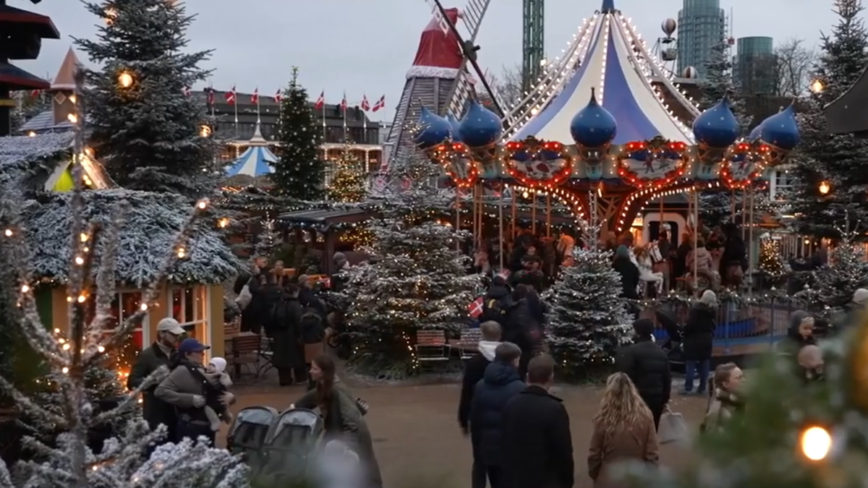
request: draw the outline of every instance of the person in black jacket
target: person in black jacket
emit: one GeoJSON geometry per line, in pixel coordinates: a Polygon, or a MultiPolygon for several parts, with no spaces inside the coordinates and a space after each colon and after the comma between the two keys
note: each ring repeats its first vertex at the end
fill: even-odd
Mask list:
{"type": "Polygon", "coordinates": [[[528,369],[528,387],[509,402],[503,413],[503,439],[502,456],[504,468],[504,485],[509,488],[571,488],[574,483],[574,465],[569,416],[561,400],[548,392],[554,381],[554,361],[549,355],[540,355],[531,360],[528,369]]]}
{"type": "Polygon", "coordinates": [[[499,275],[494,278],[492,282],[483,298],[483,311],[479,318],[480,322],[493,321],[498,322],[502,327],[505,326],[506,315],[512,305],[511,294],[505,278],[499,275]]]}
{"type": "Polygon", "coordinates": [[[637,291],[640,278],[640,271],[630,258],[628,248],[622,245],[617,248],[613,263],[613,267],[619,274],[621,278],[622,290],[620,297],[637,300],[639,299],[637,291]]]}
{"type": "Polygon", "coordinates": [[[698,371],[699,383],[696,394],[704,396],[710,371],[710,361],[712,356],[714,331],[716,327],[716,319],[718,307],[717,298],[713,291],[707,289],[702,295],[699,302],[691,307],[682,336],[683,340],[682,345],[683,355],[685,362],[685,385],[682,395],[693,395],[694,377],[698,371]]]}
{"type": "Polygon", "coordinates": [[[522,354],[518,367],[520,378],[524,379],[527,372],[527,367],[534,353],[535,346],[541,337],[541,325],[535,319],[531,310],[529,301],[527,297],[532,288],[526,285],[518,285],[513,291],[511,304],[506,316],[505,323],[502,324],[502,337],[505,342],[510,342],[521,348],[522,354]]]}
{"type": "MultiPolygon", "coordinates": [[[[480,324],[481,338],[478,344],[478,353],[465,362],[461,393],[458,411],[458,419],[460,427],[465,435],[470,435],[470,411],[476,385],[483,379],[486,368],[495,358],[495,350],[501,343],[501,326],[497,322],[490,321],[480,324]]],[[[472,488],[485,488],[486,482],[486,472],[484,463],[476,455],[474,450],[474,459],[472,471],[472,488]]]]}
{"type": "Polygon", "coordinates": [[[671,389],[671,373],[669,361],[666,353],[653,342],[654,324],[648,319],[638,319],[633,324],[636,342],[629,346],[622,348],[616,356],[616,369],[628,375],[638,390],[640,395],[654,416],[655,426],[659,426],[659,421],[663,411],[670,399],[671,389]]]}
{"type": "Polygon", "coordinates": [[[470,427],[471,439],[475,459],[482,460],[491,488],[503,488],[503,460],[501,456],[503,410],[508,402],[526,388],[525,383],[521,380],[517,368],[521,355],[521,350],[515,344],[504,342],[495,349],[495,360],[486,368],[483,379],[477,385],[474,392],[470,413],[470,427]]]}

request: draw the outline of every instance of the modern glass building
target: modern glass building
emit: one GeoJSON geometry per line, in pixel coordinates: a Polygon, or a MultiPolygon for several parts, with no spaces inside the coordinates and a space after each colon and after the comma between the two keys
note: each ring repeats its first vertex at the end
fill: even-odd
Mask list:
{"type": "Polygon", "coordinates": [[[737,51],[733,61],[733,76],[740,92],[745,95],[775,95],[777,86],[776,75],[778,71],[775,67],[776,59],[774,52],[773,39],[769,37],[757,37],[738,38],[737,43],[737,51]]]}
{"type": "Polygon", "coordinates": [[[683,0],[683,7],[678,13],[677,50],[678,55],[677,64],[677,72],[682,73],[686,67],[694,67],[697,71],[700,79],[705,78],[705,66],[711,57],[712,47],[725,41],[726,31],[726,18],[724,10],[720,8],[720,0],[683,0]]]}

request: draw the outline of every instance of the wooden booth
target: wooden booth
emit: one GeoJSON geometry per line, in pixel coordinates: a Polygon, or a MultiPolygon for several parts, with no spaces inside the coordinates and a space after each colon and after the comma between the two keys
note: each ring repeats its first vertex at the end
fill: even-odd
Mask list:
{"type": "Polygon", "coordinates": [[[294,233],[294,238],[298,243],[307,240],[311,242],[321,242],[320,272],[329,276],[336,271],[333,259],[341,233],[346,231],[358,225],[362,225],[375,216],[372,211],[360,208],[350,208],[348,209],[315,209],[296,211],[280,215],[278,219],[279,225],[290,233],[294,233]],[[307,238],[302,234],[308,233],[307,238]]]}

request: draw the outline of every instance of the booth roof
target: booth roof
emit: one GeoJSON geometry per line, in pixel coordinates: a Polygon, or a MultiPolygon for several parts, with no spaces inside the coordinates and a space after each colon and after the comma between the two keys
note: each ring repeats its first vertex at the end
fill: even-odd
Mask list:
{"type": "Polygon", "coordinates": [[[28,180],[39,177],[48,177],[55,169],[58,159],[71,156],[74,133],[52,133],[33,136],[18,136],[0,137],[0,183],[11,183],[27,187],[36,185],[28,180]]]}
{"type": "MultiPolygon", "coordinates": [[[[174,253],[178,234],[190,216],[193,206],[181,198],[172,195],[116,189],[84,191],[85,206],[84,219],[91,224],[98,224],[107,231],[111,228],[114,212],[126,201],[129,205],[120,234],[116,268],[116,279],[119,285],[141,288],[156,279],[168,253],[174,253]]],[[[29,247],[31,270],[36,277],[67,281],[71,261],[71,193],[42,195],[38,200],[30,200],[23,206],[24,220],[27,224],[26,237],[29,247]]],[[[184,246],[187,255],[176,262],[167,279],[174,283],[189,283],[216,284],[238,274],[244,267],[213,229],[213,223],[204,218],[195,228],[184,246]]],[[[93,268],[96,272],[102,248],[98,235],[93,268]]]]}

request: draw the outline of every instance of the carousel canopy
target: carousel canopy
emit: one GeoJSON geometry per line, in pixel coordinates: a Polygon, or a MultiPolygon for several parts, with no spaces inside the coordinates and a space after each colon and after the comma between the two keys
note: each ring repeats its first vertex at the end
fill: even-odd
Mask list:
{"type": "Polygon", "coordinates": [[[618,144],[649,140],[657,136],[674,141],[693,143],[694,137],[691,129],[672,115],[652,85],[649,77],[653,55],[649,53],[628,19],[615,9],[614,0],[604,0],[600,12],[592,19],[585,33],[588,48],[570,79],[563,86],[563,90],[523,126],[510,140],[522,140],[530,136],[543,140],[568,143],[572,140],[570,128],[572,119],[589,104],[593,91],[598,103],[613,116],[617,125],[617,133],[611,143],[618,144]]]}
{"type": "Polygon", "coordinates": [[[274,171],[271,164],[276,162],[278,158],[269,150],[267,146],[251,146],[228,168],[226,173],[227,177],[244,175],[245,176],[258,177],[270,174],[274,171]]]}

